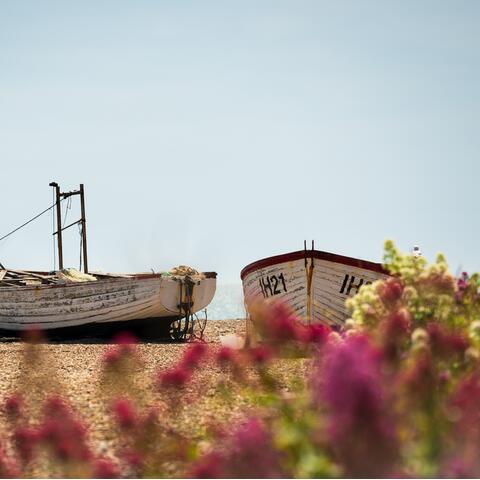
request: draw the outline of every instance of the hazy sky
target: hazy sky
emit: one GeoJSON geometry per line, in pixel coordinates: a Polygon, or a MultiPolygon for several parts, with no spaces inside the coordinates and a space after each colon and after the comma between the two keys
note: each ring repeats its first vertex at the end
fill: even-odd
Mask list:
{"type": "MultiPolygon", "coordinates": [[[[217,270],[220,282],[238,282],[241,267],[259,258],[303,248],[303,239],[315,239],[318,249],[379,261],[385,238],[392,238],[405,250],[418,243],[428,258],[443,250],[455,273],[460,264],[469,271],[480,270],[477,244],[480,231],[478,187],[480,134],[480,2],[476,1],[220,1],[44,1],[0,0],[0,88],[1,236],[52,203],[49,181],[57,180],[66,191],[86,184],[90,268],[111,271],[163,270],[182,263],[204,270],[217,270]]],[[[0,244],[0,262],[12,267],[52,269],[52,216],[47,216],[0,244]]],[[[65,239],[66,264],[78,267],[78,231],[71,229],[65,239]]],[[[76,219],[73,208],[66,222],[76,219]]]]}

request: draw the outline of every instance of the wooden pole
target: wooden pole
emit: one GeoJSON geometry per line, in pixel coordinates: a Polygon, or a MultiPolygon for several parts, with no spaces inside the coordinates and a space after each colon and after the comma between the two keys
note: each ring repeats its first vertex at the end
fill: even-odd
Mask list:
{"type": "Polygon", "coordinates": [[[80,191],[81,207],[82,239],[83,254],[84,266],[84,273],[88,273],[88,267],[87,246],[86,223],[85,209],[84,190],[84,184],[80,184],[80,191]]]}
{"type": "Polygon", "coordinates": [[[62,235],[61,214],[62,216],[61,207],[61,203],[60,188],[58,184],[53,182],[49,185],[55,188],[56,206],[57,234],[58,250],[59,266],[59,270],[63,270],[63,250],[62,235]]]}

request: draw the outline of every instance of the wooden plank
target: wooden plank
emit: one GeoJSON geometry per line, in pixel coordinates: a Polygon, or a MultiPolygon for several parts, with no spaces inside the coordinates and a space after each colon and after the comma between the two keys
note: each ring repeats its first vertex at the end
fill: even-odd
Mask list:
{"type": "Polygon", "coordinates": [[[42,279],[50,279],[55,278],[55,276],[47,275],[43,275],[27,271],[17,270],[8,269],[8,272],[12,272],[16,275],[20,275],[24,276],[37,278],[42,279]]]}
{"type": "Polygon", "coordinates": [[[4,278],[7,272],[7,270],[0,270],[0,281],[4,278]]]}
{"type": "Polygon", "coordinates": [[[16,284],[15,284],[8,282],[4,280],[3,279],[0,283],[0,287],[1,286],[18,287],[20,285],[16,284]]]}
{"type": "Polygon", "coordinates": [[[105,272],[98,272],[94,271],[88,273],[96,277],[115,278],[132,278],[132,275],[126,274],[109,273],[105,272]]]}

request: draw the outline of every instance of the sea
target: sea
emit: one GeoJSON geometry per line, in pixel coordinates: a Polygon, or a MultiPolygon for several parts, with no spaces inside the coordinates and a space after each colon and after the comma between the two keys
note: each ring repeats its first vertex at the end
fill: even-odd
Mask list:
{"type": "Polygon", "coordinates": [[[243,291],[242,284],[238,283],[239,284],[217,284],[215,296],[212,301],[207,307],[207,311],[208,319],[215,320],[220,320],[243,319],[246,317],[243,299],[243,291]]]}

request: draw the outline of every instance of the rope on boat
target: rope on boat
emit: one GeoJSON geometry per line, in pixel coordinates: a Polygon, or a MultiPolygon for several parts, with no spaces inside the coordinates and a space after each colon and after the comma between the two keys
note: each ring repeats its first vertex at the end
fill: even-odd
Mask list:
{"type": "Polygon", "coordinates": [[[55,203],[46,209],[29,220],[23,224],[13,230],[0,238],[0,242],[1,241],[8,237],[19,230],[35,220],[41,216],[49,211],[56,206],[56,201],[55,203]]]}

